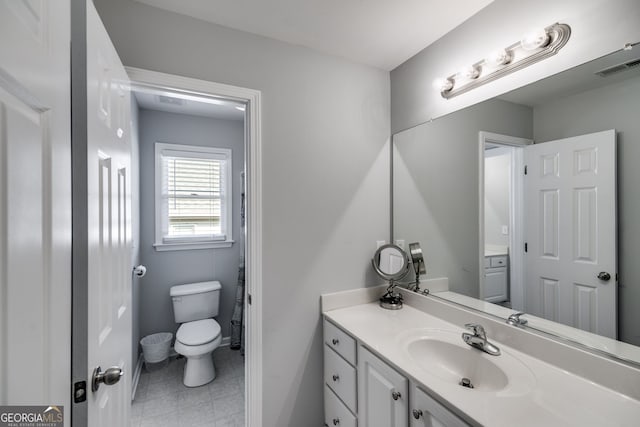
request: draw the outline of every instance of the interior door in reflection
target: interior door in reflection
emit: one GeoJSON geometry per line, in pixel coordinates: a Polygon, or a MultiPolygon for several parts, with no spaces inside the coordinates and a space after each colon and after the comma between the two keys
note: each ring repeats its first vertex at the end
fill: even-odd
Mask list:
{"type": "Polygon", "coordinates": [[[616,249],[616,165],[615,130],[601,132],[527,146],[524,153],[527,172],[525,179],[525,238],[526,244],[525,265],[525,312],[615,339],[617,335],[616,314],[617,274],[616,249]]]}

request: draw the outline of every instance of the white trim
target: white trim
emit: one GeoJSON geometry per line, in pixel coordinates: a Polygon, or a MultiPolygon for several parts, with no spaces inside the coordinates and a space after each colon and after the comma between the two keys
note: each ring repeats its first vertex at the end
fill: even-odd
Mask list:
{"type": "Polygon", "coordinates": [[[132,379],[132,385],[131,400],[133,401],[135,398],[135,396],[139,382],[142,371],[144,360],[143,355],[144,354],[140,353],[132,379]]]}
{"type": "Polygon", "coordinates": [[[510,301],[513,309],[520,310],[524,309],[524,255],[523,251],[524,239],[523,220],[524,216],[523,193],[523,169],[524,169],[522,148],[533,143],[530,139],[509,136],[489,132],[479,131],[478,167],[479,173],[478,201],[479,205],[479,298],[484,301],[484,263],[485,243],[484,222],[485,150],[485,144],[490,143],[512,147],[511,154],[511,168],[509,238],[510,301]]]}
{"type": "Polygon", "coordinates": [[[247,293],[251,296],[252,304],[247,306],[247,338],[245,388],[246,397],[245,401],[246,425],[252,427],[262,426],[263,378],[262,362],[263,356],[262,335],[262,166],[261,113],[261,91],[238,87],[129,67],[125,67],[133,85],[149,86],[208,97],[213,96],[246,103],[246,131],[245,154],[246,159],[247,211],[246,219],[247,231],[246,259],[247,271],[247,293]]]}

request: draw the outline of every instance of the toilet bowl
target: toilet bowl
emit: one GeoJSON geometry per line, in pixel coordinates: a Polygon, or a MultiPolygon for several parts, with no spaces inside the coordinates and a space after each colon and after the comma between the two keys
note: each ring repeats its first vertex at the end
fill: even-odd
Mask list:
{"type": "Polygon", "coordinates": [[[186,357],[183,382],[186,387],[197,387],[211,382],[216,375],[212,357],[212,353],[220,344],[222,340],[220,325],[212,318],[218,314],[219,303],[220,283],[215,281],[197,283],[173,286],[170,292],[173,304],[175,321],[181,324],[176,333],[176,339],[174,348],[177,353],[186,357]]]}
{"type": "Polygon", "coordinates": [[[212,353],[220,344],[222,339],[220,326],[214,319],[207,319],[184,323],[180,326],[176,334],[176,340],[174,348],[177,353],[187,357],[187,362],[185,366],[183,383],[188,387],[197,387],[208,383],[215,379],[216,374],[212,358],[212,353]]]}

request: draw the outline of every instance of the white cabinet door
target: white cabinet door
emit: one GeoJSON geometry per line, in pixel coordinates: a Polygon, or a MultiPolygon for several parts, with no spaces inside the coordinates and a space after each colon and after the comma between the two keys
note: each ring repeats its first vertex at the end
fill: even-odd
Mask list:
{"type": "Polygon", "coordinates": [[[506,266],[501,268],[489,268],[485,269],[485,279],[484,284],[485,296],[485,300],[491,302],[502,302],[508,300],[507,283],[507,270],[506,266]]]}
{"type": "Polygon", "coordinates": [[[410,397],[411,407],[410,417],[411,419],[411,427],[467,427],[470,426],[455,415],[442,405],[436,401],[416,385],[412,384],[410,397]]]}
{"type": "Polygon", "coordinates": [[[358,360],[358,425],[369,427],[408,427],[408,380],[380,359],[363,347],[359,347],[358,360]]]}
{"type": "Polygon", "coordinates": [[[616,295],[617,291],[616,274],[616,165],[615,130],[602,132],[527,146],[525,150],[525,160],[529,170],[525,179],[526,193],[526,221],[528,249],[526,256],[525,310],[534,315],[612,338],[617,336],[616,295]]]}

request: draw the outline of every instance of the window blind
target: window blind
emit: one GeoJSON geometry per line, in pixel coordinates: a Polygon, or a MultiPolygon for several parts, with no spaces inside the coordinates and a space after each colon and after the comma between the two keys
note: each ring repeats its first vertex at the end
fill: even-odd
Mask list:
{"type": "Polygon", "coordinates": [[[162,194],[164,201],[167,222],[163,233],[166,240],[200,237],[207,240],[225,240],[223,217],[225,198],[224,170],[226,163],[225,159],[183,157],[167,155],[162,155],[163,173],[163,183],[162,194]]]}

